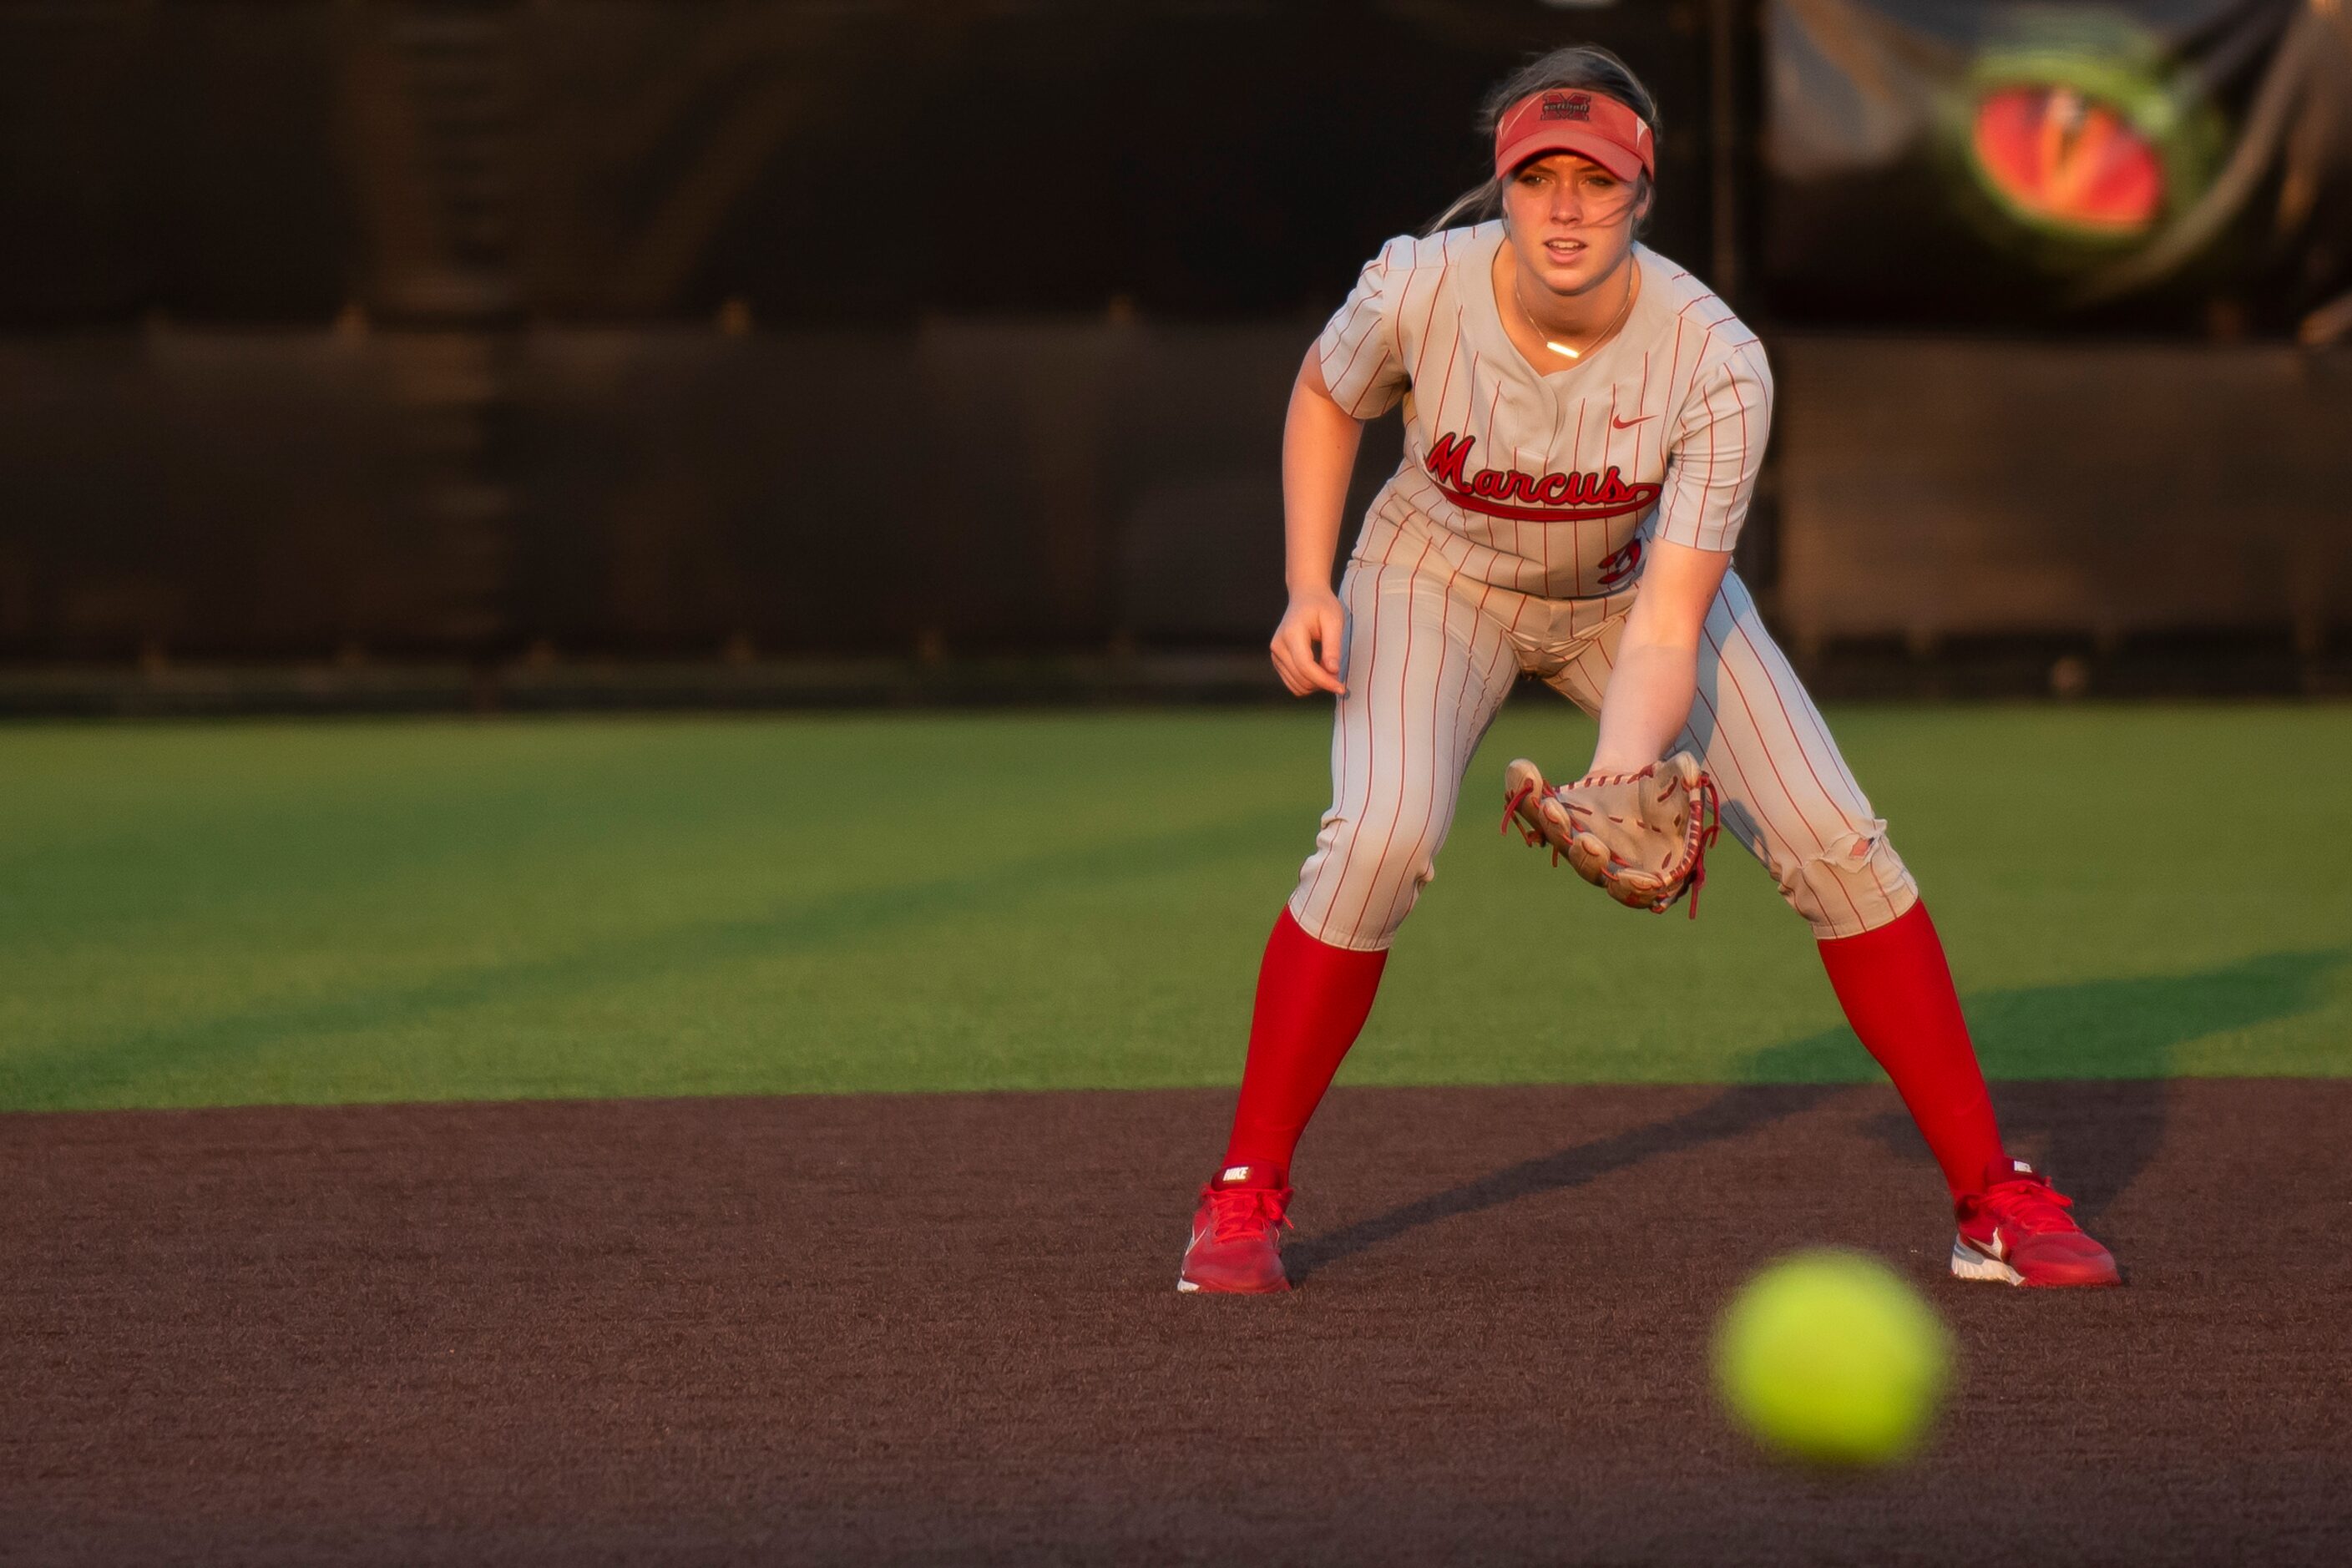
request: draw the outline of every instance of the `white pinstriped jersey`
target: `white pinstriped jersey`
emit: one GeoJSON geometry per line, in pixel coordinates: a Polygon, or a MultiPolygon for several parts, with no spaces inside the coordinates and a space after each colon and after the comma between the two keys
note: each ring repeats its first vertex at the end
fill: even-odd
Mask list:
{"type": "MultiPolygon", "coordinates": [[[[1637,247],[1642,289],[1621,332],[1574,366],[1544,374],[1506,336],[1490,277],[1503,229],[1498,222],[1386,245],[1317,345],[1326,381],[1339,405],[1365,418],[1404,401],[1405,459],[1371,506],[1339,589],[1347,618],[1332,750],[1334,795],[1288,908],[1316,940],[1346,948],[1385,948],[1432,876],[1478,741],[1522,673],[1535,675],[1595,716],[1601,708],[1651,539],[1727,551],[1738,537],[1767,437],[1773,385],[1759,344],[1715,294],[1670,261],[1637,247]]],[[[1827,941],[1895,920],[1917,897],[1916,885],[1735,572],[1710,605],[1697,648],[1696,699],[1672,749],[1695,752],[1722,793],[1724,826],[1768,867],[1786,900],[1827,941]]]]}
{"type": "Polygon", "coordinates": [[[1372,517],[1402,523],[1407,512],[1458,538],[1452,563],[1467,579],[1550,599],[1581,599],[1624,592],[1639,576],[1643,542],[1654,538],[1711,551],[1730,551],[1744,521],[1768,437],[1773,385],[1761,344],[1719,298],[1686,270],[1637,245],[1641,290],[1620,332],[1575,365],[1540,374],[1507,336],[1490,279],[1504,227],[1499,220],[1428,237],[1392,238],[1369,265],[1317,344],[1321,370],[1335,402],[1361,420],[1404,402],[1405,460],[1373,502],[1372,517]]]}

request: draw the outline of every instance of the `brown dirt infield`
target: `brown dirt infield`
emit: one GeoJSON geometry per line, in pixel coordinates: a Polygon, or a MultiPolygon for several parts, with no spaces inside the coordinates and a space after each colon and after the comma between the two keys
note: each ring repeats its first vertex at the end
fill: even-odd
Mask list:
{"type": "Polygon", "coordinates": [[[1171,1288],[1184,1221],[1229,1100],[1213,1092],[752,1100],[0,1117],[6,1201],[0,1221],[0,1560],[10,1563],[875,1562],[2337,1563],[2352,1560],[2351,1082],[2183,1082],[2003,1086],[2014,1144],[2052,1160],[2131,1274],[2124,1291],[2034,1294],[1944,1279],[1937,1182],[1891,1093],[1854,1088],[1366,1089],[1338,1092],[1303,1152],[1297,1293],[1266,1300],[1181,1298],[1171,1288]],[[1786,1247],[1822,1241],[1874,1248],[1928,1288],[1963,1346],[1961,1384],[1934,1449],[1906,1470],[1852,1479],[1789,1473],[1755,1458],[1710,1407],[1703,1351],[1711,1313],[1744,1270],[1786,1247]]]}

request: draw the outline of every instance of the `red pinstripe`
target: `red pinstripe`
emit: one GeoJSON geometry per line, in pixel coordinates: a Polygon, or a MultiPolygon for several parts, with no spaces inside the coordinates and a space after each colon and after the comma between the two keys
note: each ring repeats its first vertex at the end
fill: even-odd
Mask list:
{"type": "MultiPolygon", "coordinates": [[[[1702,626],[1702,636],[1714,654],[1717,668],[1730,686],[1748,719],[1749,729],[1758,737],[1767,763],[1790,807],[1813,841],[1816,854],[1827,847],[1801,805],[1796,801],[1772,754],[1773,748],[1762,740],[1763,732],[1754,706],[1747,697],[1743,687],[1727,658],[1724,647],[1709,627],[1702,626]]],[[[1736,617],[1729,617],[1733,631],[1738,630],[1736,617]]]]}
{"type": "MultiPolygon", "coordinates": [[[[1418,863],[1431,833],[1441,821],[1448,821],[1458,800],[1460,779],[1458,772],[1447,786],[1447,805],[1439,809],[1440,768],[1460,761],[1462,715],[1467,705],[1467,677],[1475,663],[1475,622],[1465,640],[1462,694],[1450,706],[1432,700],[1429,776],[1430,805],[1412,850],[1401,865],[1398,885],[1391,896],[1383,918],[1383,927],[1392,929],[1399,920],[1397,906],[1405,900],[1415,880],[1412,869],[1418,863]],[[1454,716],[1453,749],[1442,756],[1437,744],[1437,727],[1442,714],[1450,710],[1454,716]]],[[[1453,588],[1459,575],[1458,569],[1447,577],[1441,606],[1439,663],[1432,682],[1433,695],[1444,689],[1445,659],[1453,640],[1449,633],[1454,607],[1453,588]]]]}
{"type": "MultiPolygon", "coordinates": [[[[1409,680],[1415,630],[1411,586],[1402,597],[1405,610],[1405,646],[1397,684],[1399,709],[1403,707],[1403,694],[1409,680]]],[[[1397,799],[1376,865],[1384,864],[1393,841],[1403,802],[1402,777],[1398,778],[1397,799]]],[[[1368,910],[1371,889],[1368,886],[1355,921],[1350,928],[1350,944],[1360,935],[1363,914],[1368,910]]],[[[1345,889],[1354,869],[1354,853],[1358,843],[1351,839],[1348,864],[1342,868],[1340,888],[1345,889]]],[[[1417,574],[1431,548],[1424,542],[1422,552],[1407,574],[1417,574]]],[[[1384,606],[1388,595],[1376,595],[1376,604],[1384,606]]],[[[1398,770],[1401,776],[1406,758],[1400,755],[1398,770]]],[[[1368,701],[1370,690],[1376,688],[1376,681],[1368,681],[1368,701]]],[[[1378,779],[1377,770],[1368,772],[1368,777],[1378,779]]],[[[1370,805],[1373,797],[1367,793],[1367,806],[1370,805]]]]}
{"type": "Polygon", "coordinates": [[[1356,398],[1349,410],[1351,416],[1361,418],[1368,416],[1357,412],[1381,385],[1381,373],[1386,369],[1391,356],[1389,351],[1384,347],[1381,361],[1365,380],[1363,392],[1356,398]]]}
{"type": "MultiPolygon", "coordinates": [[[[1351,695],[1360,691],[1369,701],[1372,678],[1376,674],[1379,647],[1378,628],[1380,599],[1378,589],[1379,574],[1389,567],[1401,531],[1392,528],[1376,567],[1368,558],[1358,563],[1366,567],[1372,591],[1370,624],[1360,628],[1365,637],[1366,679],[1360,687],[1349,679],[1351,695]]],[[[1334,813],[1344,811],[1348,803],[1347,791],[1349,741],[1347,717],[1344,711],[1336,716],[1339,730],[1333,803],[1334,813]]],[[[1321,853],[1316,874],[1306,893],[1305,906],[1311,910],[1333,857],[1321,853]]],[[[1366,724],[1366,776],[1370,778],[1376,755],[1377,725],[1366,724]]],[[[1342,668],[1352,675],[1352,658],[1342,668]]]]}
{"type": "MultiPolygon", "coordinates": [[[[1431,679],[1430,732],[1428,740],[1430,805],[1412,854],[1401,864],[1398,886],[1391,897],[1384,925],[1393,917],[1395,904],[1412,879],[1411,868],[1426,837],[1430,822],[1437,816],[1438,726],[1442,709],[1433,697],[1444,686],[1445,662],[1452,640],[1448,633],[1452,606],[1451,588],[1456,574],[1449,574],[1441,594],[1438,633],[1439,649],[1437,667],[1431,679]]],[[[1410,641],[1407,658],[1400,681],[1400,706],[1411,702],[1405,688],[1410,684],[1410,641]]],[[[1380,869],[1376,868],[1356,930],[1360,937],[1362,914],[1369,914],[1372,893],[1377,889],[1380,869]]],[[[1396,825],[1401,821],[1405,788],[1400,779],[1397,812],[1392,820],[1390,837],[1392,844],[1396,825]]],[[[1388,845],[1384,844],[1380,866],[1389,865],[1388,845]]],[[[1413,605],[1408,595],[1409,640],[1413,605]]]]}
{"type": "MultiPolygon", "coordinates": [[[[1679,373],[1679,365],[1684,330],[1677,316],[1674,346],[1667,384],[1668,405],[1675,424],[1672,440],[1679,441],[1682,432],[1681,403],[1683,395],[1677,395],[1675,388],[1679,373]]],[[[1671,443],[1662,428],[1662,462],[1665,458],[1665,449],[1671,443]]],[[[1661,419],[1662,426],[1667,421],[1661,419]]]]}
{"type": "MultiPolygon", "coordinates": [[[[1649,369],[1650,354],[1642,355],[1642,389],[1635,395],[1632,411],[1645,417],[1642,423],[1649,423],[1649,369]]],[[[1633,427],[1633,464],[1635,471],[1642,468],[1642,425],[1633,427]]],[[[1665,468],[1665,421],[1658,421],[1658,466],[1665,468]]]]}
{"type": "MultiPolygon", "coordinates": [[[[1388,568],[1401,531],[1392,528],[1376,565],[1367,558],[1359,563],[1367,568],[1361,583],[1370,595],[1370,615],[1360,627],[1365,660],[1364,678],[1360,683],[1355,680],[1352,657],[1344,668],[1351,696],[1369,701],[1379,655],[1380,574],[1388,568]]],[[[1349,714],[1344,708],[1335,717],[1339,731],[1336,751],[1339,760],[1335,778],[1333,813],[1344,824],[1349,805],[1347,785],[1350,743],[1349,714]]],[[[1336,857],[1323,850],[1318,842],[1319,861],[1303,903],[1311,911],[1318,900],[1325,875],[1331,870],[1336,857]]],[[[1377,726],[1365,722],[1366,777],[1370,779],[1376,756],[1377,726]]]]}
{"type": "MultiPolygon", "coordinates": [[[[1701,402],[1701,411],[1708,416],[1705,426],[1709,437],[1708,468],[1706,479],[1698,483],[1696,498],[1692,498],[1686,452],[1677,449],[1674,462],[1673,483],[1669,493],[1661,502],[1664,511],[1658,536],[1696,548],[1710,548],[1708,516],[1715,499],[1715,477],[1721,417],[1713,408],[1713,400],[1726,388],[1711,384],[1701,402]]],[[[1685,427],[1683,445],[1686,446],[1693,432],[1685,427]]]]}
{"type": "MultiPolygon", "coordinates": [[[[1719,416],[1713,408],[1713,400],[1718,389],[1710,382],[1701,402],[1702,410],[1707,416],[1709,439],[1709,458],[1708,475],[1702,489],[1698,528],[1704,529],[1706,499],[1713,491],[1719,416]]],[[[1696,358],[1689,392],[1696,392],[1707,362],[1707,353],[1718,322],[1707,325],[1696,358]]]]}
{"type": "MultiPolygon", "coordinates": [[[[1780,688],[1777,673],[1771,663],[1765,658],[1744,626],[1735,616],[1731,626],[1746,647],[1749,656],[1764,672],[1767,679],[1771,688],[1784,724],[1796,742],[1797,749],[1816,788],[1833,810],[1837,807],[1836,797],[1822,782],[1780,688]]],[[[1835,744],[1808,704],[1809,727],[1825,749],[1835,754],[1835,744]]],[[[1863,826],[1847,819],[1845,825],[1849,832],[1859,831],[1863,826]]],[[[1894,900],[1886,894],[1882,883],[1880,889],[1882,897],[1885,898],[1891,912],[1894,900]]],[[[1874,866],[1873,878],[1876,881],[1876,871],[1874,866]]],[[[1842,819],[1846,815],[1840,811],[1842,819]]]]}
{"type": "MultiPolygon", "coordinates": [[[[1327,387],[1336,398],[1347,395],[1351,403],[1361,400],[1360,389],[1352,395],[1347,392],[1353,368],[1364,348],[1379,334],[1383,324],[1376,310],[1370,308],[1369,302],[1357,312],[1362,319],[1362,327],[1340,370],[1336,376],[1329,370],[1330,353],[1319,356],[1327,387]]],[[[1333,348],[1333,353],[1347,343],[1344,330],[1333,348]]]]}
{"type": "MultiPolygon", "coordinates": [[[[1450,262],[1440,268],[1437,280],[1433,284],[1428,309],[1425,312],[1422,331],[1425,342],[1433,322],[1435,310],[1446,279],[1451,276],[1450,262]]],[[[1457,355],[1462,337],[1461,311],[1457,306],[1457,318],[1453,344],[1449,347],[1448,376],[1454,359],[1457,355]]],[[[1438,414],[1442,421],[1444,390],[1441,387],[1438,414]]],[[[1416,375],[1415,385],[1422,384],[1416,375]]]]}
{"type": "MultiPolygon", "coordinates": [[[[1613,674],[1613,665],[1604,646],[1605,636],[1597,634],[1579,653],[1572,665],[1563,670],[1563,677],[1571,669],[1582,670],[1583,684],[1592,692],[1592,702],[1588,711],[1597,717],[1603,704],[1610,677],[1613,674]],[[1597,659],[1601,665],[1601,673],[1597,680],[1586,667],[1589,660],[1597,659]]],[[[1582,710],[1585,705],[1575,698],[1577,694],[1562,687],[1563,694],[1582,710]]]]}
{"type": "MultiPolygon", "coordinates": [[[[1707,510],[1715,492],[1715,482],[1721,419],[1713,408],[1714,390],[1710,388],[1703,405],[1708,416],[1707,427],[1709,447],[1707,476],[1701,488],[1697,519],[1695,520],[1694,533],[1703,539],[1707,519],[1707,510]]],[[[1701,354],[1704,359],[1705,345],[1703,342],[1701,354]]]]}
{"type": "MultiPolygon", "coordinates": [[[[1497,637],[1493,657],[1483,669],[1476,668],[1477,630],[1484,623],[1474,616],[1471,637],[1466,647],[1462,693],[1456,703],[1452,762],[1454,772],[1452,799],[1444,819],[1448,826],[1458,806],[1462,772],[1499,712],[1509,692],[1509,677],[1506,676],[1496,690],[1496,678],[1510,657],[1508,640],[1497,637]],[[1475,672],[1482,683],[1474,701],[1469,691],[1469,677],[1475,672]]],[[[1391,926],[1402,919],[1392,900],[1390,913],[1391,926]]],[[[1413,858],[1419,859],[1421,846],[1417,842],[1413,858]]],[[[1433,812],[1430,826],[1434,826],[1439,819],[1433,812]]],[[[1402,895],[1406,884],[1400,886],[1399,898],[1402,895]]]]}
{"type": "MultiPolygon", "coordinates": [[[[1715,652],[1718,669],[1730,683],[1743,710],[1747,715],[1750,731],[1758,736],[1766,762],[1791,810],[1814,839],[1816,855],[1827,848],[1802,807],[1795,799],[1773,756],[1773,748],[1762,740],[1762,732],[1754,706],[1748,698],[1736,672],[1726,658],[1722,646],[1703,625],[1702,634],[1715,652]]],[[[1842,881],[1832,879],[1832,883],[1847,904],[1857,924],[1862,921],[1858,908],[1845,889],[1842,881]]],[[[1797,858],[1799,873],[1811,882],[1808,859],[1797,858]]],[[[1736,616],[1731,618],[1734,631],[1738,629],[1736,616]]],[[[1791,843],[1790,847],[1793,852],[1796,847],[1791,843]]]]}
{"type": "MultiPolygon", "coordinates": [[[[1749,476],[1749,442],[1747,399],[1739,391],[1738,383],[1735,380],[1732,384],[1739,419],[1740,447],[1739,477],[1744,483],[1749,476]]],[[[1725,536],[1731,532],[1736,523],[1730,511],[1736,497],[1725,499],[1714,533],[1717,548],[1721,548],[1725,536]]]]}
{"type": "MultiPolygon", "coordinates": [[[[1719,320],[1714,322],[1706,324],[1706,330],[1697,356],[1697,365],[1702,366],[1706,363],[1707,352],[1715,333],[1722,323],[1719,320]]],[[[1695,366],[1695,382],[1696,374],[1696,367],[1695,366]]]]}
{"type": "MultiPolygon", "coordinates": [[[[1726,802],[1726,809],[1740,809],[1756,826],[1759,837],[1769,848],[1777,839],[1798,876],[1810,887],[1814,886],[1805,868],[1807,859],[1797,852],[1794,843],[1784,835],[1774,833],[1769,818],[1748,804],[1758,799],[1736,749],[1727,739],[1721,755],[1738,782],[1738,798],[1726,802]]],[[[1706,699],[1703,688],[1695,693],[1697,704],[1706,710],[1714,734],[1723,736],[1725,731],[1717,708],[1706,699]]],[[[1706,761],[1711,767],[1715,760],[1715,752],[1707,748],[1706,761]]]]}
{"type": "Polygon", "coordinates": [[[1745,384],[1727,363],[1727,387],[1733,395],[1740,426],[1741,454],[1738,476],[1738,485],[1731,494],[1722,498],[1714,527],[1715,548],[1727,548],[1745,513],[1745,491],[1760,468],[1760,442],[1751,443],[1747,421],[1751,403],[1746,387],[1752,383],[1759,398],[1768,400],[1758,406],[1759,415],[1769,422],[1769,365],[1748,363],[1748,346],[1745,345],[1735,351],[1748,379],[1745,384]],[[1734,505],[1739,506],[1740,518],[1733,517],[1734,505]]]}
{"type": "MultiPolygon", "coordinates": [[[[1582,520],[1571,520],[1573,560],[1572,598],[1585,597],[1584,567],[1585,552],[1581,538],[1582,520]]],[[[1577,422],[1570,447],[1570,467],[1580,467],[1581,435],[1587,404],[1580,398],[1577,405],[1577,422]]],[[[1545,560],[1545,591],[1548,595],[1551,586],[1548,546],[1545,560]]]]}
{"type": "MultiPolygon", "coordinates": [[[[1423,276],[1417,266],[1411,270],[1400,293],[1395,319],[1401,347],[1402,338],[1403,323],[1406,320],[1411,289],[1423,276]]],[[[1414,350],[1413,366],[1409,380],[1410,384],[1416,387],[1422,384],[1422,371],[1429,348],[1425,330],[1414,350]]],[[[1433,280],[1431,290],[1433,302],[1438,291],[1438,284],[1433,280]]]]}
{"type": "MultiPolygon", "coordinates": [[[[1437,403],[1434,407],[1433,423],[1442,425],[1444,420],[1444,404],[1450,391],[1451,375],[1464,337],[1460,330],[1460,319],[1457,311],[1457,324],[1449,351],[1448,361],[1443,376],[1437,403]]],[[[1423,384],[1417,380],[1415,385],[1423,384]]]]}
{"type": "Polygon", "coordinates": [[[1363,324],[1358,338],[1358,349],[1386,319],[1385,313],[1380,310],[1377,302],[1382,296],[1380,290],[1368,290],[1361,278],[1346,304],[1351,312],[1348,322],[1341,327],[1338,342],[1344,344],[1349,329],[1360,319],[1363,324]]]}

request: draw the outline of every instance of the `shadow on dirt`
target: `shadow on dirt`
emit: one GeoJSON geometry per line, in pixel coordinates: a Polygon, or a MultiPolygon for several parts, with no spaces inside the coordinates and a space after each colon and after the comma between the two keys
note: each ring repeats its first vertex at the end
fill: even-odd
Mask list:
{"type": "Polygon", "coordinates": [[[1716,1099],[1682,1115],[1520,1163],[1453,1188],[1423,1197],[1338,1230],[1302,1239],[1283,1248],[1284,1266],[1294,1281],[1305,1279],[1317,1268],[1381,1245],[1423,1226],[1496,1206],[1537,1194],[1574,1187],[1655,1157],[1739,1136],[1813,1107],[1850,1087],[1843,1084],[1753,1084],[1730,1087],[1716,1099]]]}
{"type": "MultiPolygon", "coordinates": [[[[2198,1038],[2294,1016],[2318,1005],[2326,978],[2348,957],[2345,949],[2266,954],[2187,974],[2110,979],[1977,994],[1965,1005],[2012,1151],[2049,1165],[2076,1201],[2076,1215],[2091,1222],[2134,1183],[2163,1139],[2172,1051],[2198,1038]],[[2060,1079],[2049,1069],[2061,1066],[2063,1080],[2019,1084],[2003,1079],[2060,1079]]],[[[1517,1163],[1284,1249],[1293,1279],[1430,1224],[1542,1193],[1574,1187],[1650,1159],[1747,1133],[1815,1107],[1849,1086],[1863,1047],[1843,1026],[1760,1050],[1745,1064],[1744,1080],[1687,1113],[1517,1163]]],[[[1874,1118],[1868,1130],[1900,1152],[1925,1160],[1926,1147],[1907,1116],[1874,1118]]]]}

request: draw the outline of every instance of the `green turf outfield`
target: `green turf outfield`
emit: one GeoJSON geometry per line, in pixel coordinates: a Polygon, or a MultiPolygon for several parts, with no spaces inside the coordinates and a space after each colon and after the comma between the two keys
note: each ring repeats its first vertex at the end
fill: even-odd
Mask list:
{"type": "MultiPolygon", "coordinates": [[[[1286,711],[15,728],[0,731],[0,1106],[13,1109],[387,1100],[1201,1084],[1235,1077],[1256,952],[1327,799],[1325,716],[1286,711]]],[[[2352,712],[2311,708],[1849,709],[1831,715],[1853,765],[1923,879],[1997,1077],[2352,1073],[2352,712]],[[2269,770],[2232,794],[2223,764],[2269,770]]],[[[1797,920],[1727,838],[1698,922],[1624,912],[1495,829],[1502,762],[1523,752],[1572,769],[1591,728],[1556,700],[1521,695],[1487,741],[1439,876],[1399,944],[1380,1009],[1344,1079],[1358,1082],[1805,1079],[1867,1077],[1797,920]]]]}

